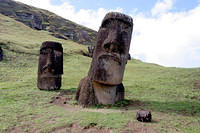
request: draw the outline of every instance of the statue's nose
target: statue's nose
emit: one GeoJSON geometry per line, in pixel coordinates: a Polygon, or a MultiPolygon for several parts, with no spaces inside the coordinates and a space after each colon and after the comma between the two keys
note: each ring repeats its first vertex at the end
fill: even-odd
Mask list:
{"type": "Polygon", "coordinates": [[[47,60],[47,65],[49,66],[53,65],[54,59],[54,55],[53,50],[51,50],[48,55],[47,60]]]}
{"type": "Polygon", "coordinates": [[[54,71],[54,54],[52,49],[51,51],[49,51],[47,58],[46,64],[43,68],[44,70],[47,69],[50,73],[50,71],[54,71]]]}
{"type": "Polygon", "coordinates": [[[114,32],[116,33],[111,33],[107,40],[105,40],[104,45],[104,49],[108,52],[117,52],[117,51],[120,46],[120,41],[118,40],[119,38],[117,34],[119,33],[114,32]]]}
{"type": "Polygon", "coordinates": [[[118,25],[114,25],[116,26],[112,26],[114,27],[110,30],[109,31],[107,39],[104,41],[104,47],[107,52],[115,52],[118,48],[120,44],[120,39],[121,39],[120,35],[121,37],[120,26],[118,25]]]}
{"type": "Polygon", "coordinates": [[[120,37],[120,26],[116,25],[115,25],[111,31],[110,30],[109,35],[110,41],[109,39],[110,43],[117,43],[119,41],[120,37]]]}

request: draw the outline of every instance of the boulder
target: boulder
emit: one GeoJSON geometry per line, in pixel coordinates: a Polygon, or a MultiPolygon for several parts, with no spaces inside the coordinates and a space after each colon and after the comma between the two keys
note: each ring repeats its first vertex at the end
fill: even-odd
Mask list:
{"type": "Polygon", "coordinates": [[[143,110],[139,110],[136,115],[136,119],[141,122],[151,122],[152,120],[152,116],[150,111],[143,110]]]}

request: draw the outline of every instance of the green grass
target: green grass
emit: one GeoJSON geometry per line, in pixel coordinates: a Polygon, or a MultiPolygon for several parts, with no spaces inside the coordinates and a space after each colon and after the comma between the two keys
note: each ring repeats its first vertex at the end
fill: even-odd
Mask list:
{"type": "MultiPolygon", "coordinates": [[[[0,132],[5,132],[9,129],[18,132],[31,132],[35,131],[40,132],[46,132],[54,130],[56,128],[66,126],[72,123],[77,123],[83,126],[87,126],[92,123],[96,123],[98,127],[109,128],[117,132],[124,128],[130,122],[138,123],[143,126],[154,128],[156,132],[161,133],[169,132],[170,133],[198,133],[200,130],[200,90],[194,89],[194,85],[200,82],[200,68],[187,69],[183,68],[168,68],[153,64],[145,63],[138,60],[133,60],[129,61],[126,67],[123,83],[125,87],[125,98],[132,101],[133,105],[128,107],[128,110],[114,106],[109,108],[101,109],[94,107],[89,108],[89,112],[82,109],[79,111],[71,111],[65,108],[51,104],[51,98],[59,94],[59,91],[40,91],[37,87],[37,80],[38,54],[39,48],[42,42],[48,40],[57,41],[63,43],[64,53],[64,71],[61,90],[75,90],[77,87],[80,79],[87,75],[90,65],[91,59],[78,54],[81,50],[86,51],[86,47],[75,43],[71,41],[60,40],[53,37],[48,32],[32,30],[22,24],[0,14],[0,45],[3,49],[5,56],[4,60],[0,64],[0,132]],[[136,113],[139,108],[143,108],[151,111],[153,116],[153,123],[140,123],[135,120],[136,113]]],[[[71,105],[75,108],[78,108],[77,105],[71,105]]]]}

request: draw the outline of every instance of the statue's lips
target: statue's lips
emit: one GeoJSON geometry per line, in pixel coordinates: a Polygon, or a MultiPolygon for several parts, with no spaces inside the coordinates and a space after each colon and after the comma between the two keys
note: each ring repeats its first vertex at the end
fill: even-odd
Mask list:
{"type": "Polygon", "coordinates": [[[121,66],[121,62],[120,57],[116,56],[118,55],[108,54],[104,54],[100,56],[99,55],[99,59],[110,59],[114,61],[119,63],[121,66]]]}
{"type": "Polygon", "coordinates": [[[58,74],[46,73],[42,73],[40,77],[43,78],[54,78],[62,76],[60,75],[62,74],[58,74]]]}
{"type": "Polygon", "coordinates": [[[43,77],[56,77],[60,75],[62,74],[56,73],[55,74],[55,69],[51,68],[47,66],[44,66],[42,70],[42,73],[43,77]]]}

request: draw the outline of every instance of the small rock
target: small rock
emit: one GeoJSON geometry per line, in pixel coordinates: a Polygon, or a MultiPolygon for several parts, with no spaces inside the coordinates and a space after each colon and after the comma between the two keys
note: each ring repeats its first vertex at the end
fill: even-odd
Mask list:
{"type": "Polygon", "coordinates": [[[149,111],[143,110],[139,110],[137,113],[136,118],[138,121],[145,122],[151,122],[152,118],[151,112],[149,111]]]}

